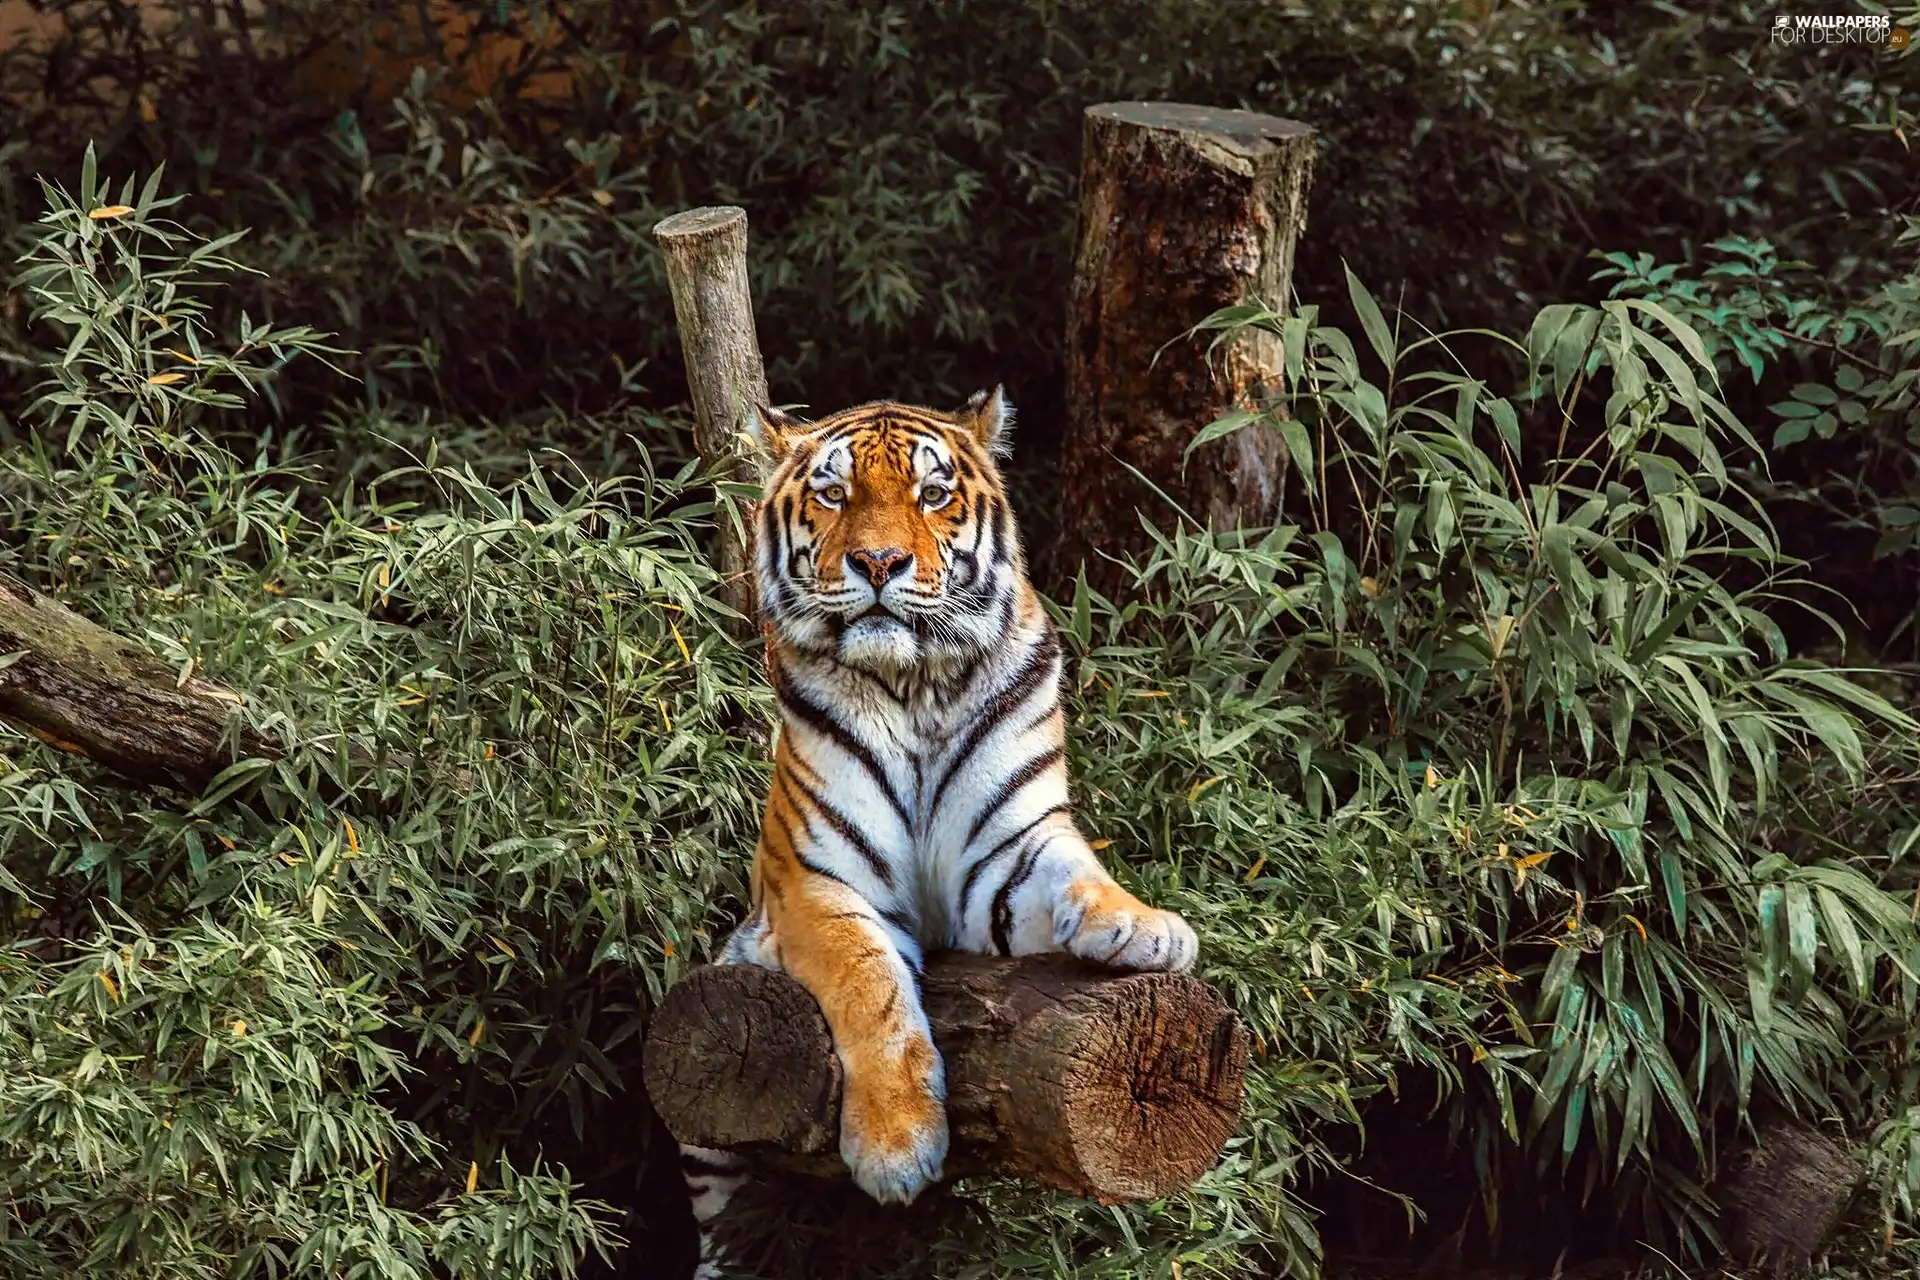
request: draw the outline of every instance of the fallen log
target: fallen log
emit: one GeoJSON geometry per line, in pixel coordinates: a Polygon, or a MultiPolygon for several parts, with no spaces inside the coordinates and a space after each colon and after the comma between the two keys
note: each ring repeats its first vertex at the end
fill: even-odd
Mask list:
{"type": "MultiPolygon", "coordinates": [[[[1010,959],[941,952],[930,959],[922,986],[924,1006],[946,1064],[952,1144],[948,1177],[987,1170],[1031,1178],[1106,1203],[1156,1199],[1188,1186],[1214,1165],[1238,1121],[1250,1042],[1245,1028],[1216,992],[1190,975],[1115,973],[1063,955],[1010,959]]],[[[649,1024],[643,1064],[644,1084],[656,1110],[678,1142],[744,1152],[784,1168],[829,1175],[844,1173],[838,1153],[841,1070],[819,1005],[795,979],[753,966],[706,966],[687,975],[670,990],[649,1024]]]]}
{"type": "Polygon", "coordinates": [[[1250,112],[1167,103],[1130,102],[1093,105],[1085,112],[1076,253],[1066,340],[1067,403],[1060,465],[1065,492],[1075,495],[1074,511],[1042,558],[1042,580],[1055,592],[1070,595],[1075,573],[1084,565],[1091,586],[1111,594],[1124,583],[1119,568],[1106,558],[1150,549],[1137,511],[1164,527],[1177,518],[1153,489],[1157,486],[1195,518],[1217,529],[1266,526],[1278,521],[1287,459],[1283,441],[1271,426],[1256,423],[1187,455],[1187,447],[1202,428],[1236,410],[1257,411],[1281,386],[1285,358],[1276,334],[1243,331],[1214,352],[1206,335],[1189,336],[1193,327],[1222,309],[1255,299],[1277,309],[1288,306],[1295,248],[1303,229],[1315,142],[1310,126],[1250,112]]]}
{"type": "MultiPolygon", "coordinates": [[[[243,712],[244,696],[216,682],[180,672],[138,642],[109,631],[16,578],[0,572],[0,715],[52,747],[90,760],[126,780],[140,785],[170,787],[196,794],[231,764],[250,758],[276,760],[287,755],[287,746],[259,733],[243,712]]],[[[415,761],[401,752],[377,752],[354,740],[340,744],[347,762],[360,769],[411,770],[415,761]]],[[[469,771],[455,768],[443,776],[462,792],[472,785],[469,771]]]]}
{"type": "Polygon", "coordinates": [[[108,631],[16,579],[0,573],[0,663],[0,714],[57,748],[86,757],[133,781],[199,790],[225,767],[246,756],[277,754],[250,732],[237,712],[242,696],[217,684],[193,677],[185,679],[143,646],[108,631]]]}

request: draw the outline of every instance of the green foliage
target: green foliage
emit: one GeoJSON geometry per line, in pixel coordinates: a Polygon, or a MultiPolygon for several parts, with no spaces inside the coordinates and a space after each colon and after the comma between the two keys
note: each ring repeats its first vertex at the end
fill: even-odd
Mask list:
{"type": "MultiPolygon", "coordinates": [[[[1270,411],[1294,452],[1307,522],[1253,533],[1164,530],[1124,601],[1079,589],[1057,609],[1072,657],[1074,758],[1087,823],[1123,876],[1201,929],[1204,976],[1228,991],[1258,1037],[1245,1126],[1220,1165],[1183,1197],[1109,1210],[989,1179],[964,1185],[937,1233],[885,1232],[915,1275],[1309,1276],[1320,1259],[1311,1181],[1347,1164],[1354,1123],[1372,1103],[1430,1077],[1481,1177],[1486,1231],[1523,1204],[1589,1188],[1625,1228],[1707,1256],[1715,1227],[1703,1186],[1740,1117],[1778,1106],[1865,1136],[1889,1231],[1911,1221],[1913,924],[1915,725],[1866,679],[1789,654],[1776,617],[1791,563],[1739,479],[1756,446],[1720,397],[1707,344],[1670,310],[1643,301],[1545,308],[1521,343],[1468,332],[1412,339],[1349,277],[1363,347],[1304,307],[1289,319],[1251,307],[1214,322],[1278,330],[1296,394],[1270,411]]],[[[331,350],[303,327],[220,329],[210,289],[235,275],[222,248],[164,220],[159,181],[122,188],[120,214],[88,165],[78,200],[51,186],[22,278],[51,363],[0,495],[1,564],[196,674],[242,691],[241,715],[284,756],[238,761],[198,797],[135,790],[10,729],[0,770],[0,861],[9,922],[0,961],[0,1164],[14,1204],[0,1249],[18,1275],[570,1275],[660,1215],[617,1221],[599,1196],[626,1196],[648,1142],[635,1075],[645,1009],[738,911],[761,786],[767,701],[752,654],[726,638],[700,541],[713,516],[695,468],[596,476],[549,454],[511,474],[472,463],[434,427],[378,419],[403,464],[370,476],[301,456],[278,426],[247,442],[221,414],[243,390],[284,391],[289,361],[331,350]]],[[[816,1250],[860,1237],[783,1211],[773,1240],[816,1250]]]]}
{"type": "MultiPolygon", "coordinates": [[[[1869,1124],[1891,1118],[1874,1074],[1906,1060],[1920,949],[1907,901],[1915,840],[1913,720],[1860,679],[1789,653],[1775,616],[1790,564],[1733,465],[1756,445],[1718,397],[1709,351],[1689,326],[1655,304],[1543,309],[1524,342],[1524,375],[1504,394],[1459,354],[1493,335],[1451,333],[1399,340],[1367,293],[1350,282],[1367,352],[1305,308],[1289,319],[1251,307],[1214,322],[1278,333],[1298,395],[1274,409],[1314,519],[1258,537],[1167,534],[1125,606],[1081,597],[1067,617],[1087,649],[1081,676],[1110,691],[1079,729],[1106,809],[1196,887],[1218,886],[1197,914],[1243,985],[1239,1004],[1312,1086],[1278,1100],[1296,1134],[1330,1080],[1348,1097],[1412,1063],[1431,1064],[1462,1090],[1452,1122],[1482,1169],[1489,1230],[1505,1197],[1601,1190],[1625,1226],[1703,1253],[1715,1230],[1702,1188],[1729,1124],[1761,1107],[1869,1124]],[[1849,1058],[1878,1034],[1882,1057],[1849,1058]]],[[[1881,1158],[1889,1206],[1911,1195],[1910,1174],[1881,1158]]]]}
{"type": "MultiPolygon", "coordinates": [[[[1897,269],[1884,283],[1864,286],[1839,267],[1824,273],[1806,262],[1782,261],[1771,243],[1729,239],[1710,245],[1716,259],[1707,265],[1656,264],[1651,254],[1607,254],[1597,278],[1612,279],[1615,296],[1656,301],[1696,327],[1723,376],[1738,368],[1751,376],[1756,403],[1773,422],[1774,483],[1768,487],[1777,503],[1814,507],[1824,530],[1870,534],[1862,560],[1873,565],[1869,585],[1848,594],[1870,599],[1883,582],[1912,583],[1920,560],[1920,270],[1912,247],[1920,241],[1920,219],[1901,217],[1884,240],[1880,255],[1897,269]]],[[[1904,588],[1895,596],[1903,609],[1882,628],[1887,638],[1920,645],[1920,603],[1904,588]]],[[[1822,579],[1842,588],[1852,586],[1843,568],[1822,566],[1822,579]]]]}
{"type": "Polygon", "coordinates": [[[72,606],[146,641],[187,676],[210,672],[243,692],[248,722],[285,757],[239,760],[198,797],[134,793],[10,730],[0,780],[0,859],[10,896],[0,1160],[15,1208],[5,1228],[9,1275],[568,1275],[614,1242],[608,1218],[538,1157],[541,1145],[579,1135],[628,1070],[607,1056],[636,1042],[642,1014],[731,889],[750,826],[759,766],[715,725],[722,710],[761,699],[751,666],[721,644],[708,597],[715,579],[692,543],[701,507],[665,511],[696,475],[589,482],[563,466],[538,467],[499,487],[435,455],[369,484],[332,485],[307,466],[247,461],[190,429],[191,416],[222,405],[221,381],[270,383],[276,361],[323,348],[307,330],[209,332],[191,305],[221,264],[217,250],[160,219],[152,182],[124,214],[97,219],[56,188],[26,273],[37,317],[60,335],[32,444],[7,455],[5,567],[61,591],[72,606]]]}
{"type": "MultiPolygon", "coordinates": [[[[424,6],[385,0],[290,0],[235,18],[228,0],[158,0],[136,21],[132,0],[36,0],[65,30],[0,51],[0,176],[0,234],[27,225],[34,173],[66,173],[75,133],[98,137],[115,164],[148,170],[165,160],[211,228],[254,227],[244,258],[270,275],[231,294],[234,305],[322,322],[360,353],[365,398],[404,417],[414,405],[465,418],[679,398],[671,312],[649,230],[660,215],[705,202],[743,203],[753,217],[752,285],[777,395],[827,405],[883,394],[950,400],[1005,376],[1022,404],[1056,395],[1083,108],[1104,99],[1173,99],[1241,106],[1309,121],[1323,136],[1298,280],[1308,297],[1341,296],[1340,261],[1362,261],[1418,315],[1516,332],[1544,300],[1575,294],[1584,247],[1626,244],[1671,256],[1701,237],[1760,225],[1792,234],[1788,252],[1843,252],[1900,191],[1909,158],[1896,138],[1853,128],[1890,118],[1899,68],[1859,48],[1817,51],[1769,43],[1770,6],[1263,0],[977,0],[789,5],[678,0],[424,6]],[[478,68],[500,64],[488,38],[531,37],[483,102],[469,105],[478,68]],[[458,13],[468,29],[456,39],[420,25],[423,11],[458,13]],[[548,93],[553,74],[572,76],[571,95],[548,93]]],[[[368,442],[350,429],[339,445],[350,456],[368,442]]]]}

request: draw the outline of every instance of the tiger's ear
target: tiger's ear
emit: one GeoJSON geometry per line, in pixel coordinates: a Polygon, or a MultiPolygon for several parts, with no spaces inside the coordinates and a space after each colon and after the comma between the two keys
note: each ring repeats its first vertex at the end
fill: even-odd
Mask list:
{"type": "Polygon", "coordinates": [[[969,398],[966,408],[961,415],[962,421],[978,443],[996,457],[1005,457],[1011,450],[1011,430],[1014,420],[1014,409],[1005,395],[1003,386],[996,385],[992,391],[979,391],[969,398]]]}
{"type": "Polygon", "coordinates": [[[770,469],[786,457],[796,442],[806,433],[807,424],[789,414],[769,406],[756,406],[749,422],[749,433],[757,459],[763,468],[770,469]]]}

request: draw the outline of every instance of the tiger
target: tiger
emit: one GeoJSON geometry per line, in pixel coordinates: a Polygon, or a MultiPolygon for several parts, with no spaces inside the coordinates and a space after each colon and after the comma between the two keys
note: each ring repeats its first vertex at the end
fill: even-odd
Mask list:
{"type": "MultiPolygon", "coordinates": [[[[1061,688],[1063,649],[1032,584],[999,464],[1009,455],[1014,410],[999,386],[954,413],[877,400],[809,422],[771,408],[756,409],[752,437],[760,457],[762,496],[750,522],[767,672],[779,715],[772,774],[750,876],[750,913],[722,946],[718,962],[766,965],[795,977],[819,1002],[844,1072],[839,1152],[855,1184],[881,1204],[907,1204],[941,1178],[949,1144],[944,1069],[918,995],[926,953],[943,948],[1013,957],[1060,950],[1116,969],[1186,971],[1198,958],[1197,934],[1178,913],[1147,906],[1108,874],[1072,817],[1061,688]]],[[[682,1168],[701,1235],[700,1278],[723,1274],[711,1227],[746,1176],[744,1162],[729,1152],[681,1146],[682,1168]]]]}

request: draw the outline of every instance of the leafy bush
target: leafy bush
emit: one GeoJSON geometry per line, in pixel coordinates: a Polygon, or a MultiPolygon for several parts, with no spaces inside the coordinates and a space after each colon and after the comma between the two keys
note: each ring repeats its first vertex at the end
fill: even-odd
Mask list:
{"type": "MultiPolygon", "coordinates": [[[[752,213],[754,290],[776,395],[825,405],[895,394],[944,403],[1003,376],[1028,412],[1027,456],[1044,459],[1056,407],[1083,107],[1100,99],[1171,98],[1250,107],[1312,122],[1324,137],[1298,273],[1303,294],[1344,304],[1339,263],[1355,260],[1430,320],[1519,331],[1542,302],[1578,294],[1586,250],[1626,246],[1674,258],[1704,237],[1763,229],[1789,251],[1845,255],[1910,182],[1900,142],[1853,126],[1889,118],[1898,66],[1859,48],[1812,51],[1768,42],[1768,6],[1214,0],[745,5],[696,0],[403,4],[388,0],[291,0],[251,10],[224,0],[34,0],[53,33],[0,51],[0,235],[28,225],[35,173],[69,173],[75,133],[96,137],[113,164],[150,170],[163,161],[191,193],[202,232],[246,224],[257,234],[234,251],[268,275],[236,284],[228,307],[324,324],[360,353],[363,400],[393,417],[505,418],[637,401],[659,411],[681,399],[670,309],[649,231],[659,216],[698,202],[740,202],[752,213]]],[[[365,414],[307,426],[351,459],[370,445],[365,414]]],[[[564,436],[555,442],[596,457],[599,442],[564,436]]]]}
{"type": "MultiPolygon", "coordinates": [[[[647,1203],[636,1165],[672,1172],[637,1087],[638,1035],[650,1003],[739,911],[764,765],[755,730],[771,712],[752,655],[727,638],[700,543],[710,518],[694,467],[598,476],[549,453],[507,477],[480,442],[428,423],[365,416],[403,462],[376,474],[303,455],[278,425],[250,437],[222,413],[247,387],[287,404],[294,358],[329,356],[328,338],[301,327],[223,329],[213,286],[239,277],[224,246],[164,221],[158,179],[113,190],[86,165],[77,197],[48,186],[22,280],[49,364],[0,484],[0,565],[179,664],[244,692],[243,715],[283,756],[239,761],[199,796],[136,790],[9,728],[0,780],[0,887],[9,895],[0,1027],[0,1168],[14,1204],[0,1248],[17,1274],[574,1275],[623,1236],[656,1268],[679,1190],[647,1203]]],[[[1461,333],[1403,341],[1357,283],[1348,294],[1367,353],[1311,310],[1220,317],[1280,329],[1297,395],[1273,410],[1307,481],[1305,524],[1231,536],[1167,529],[1125,601],[1078,590],[1056,607],[1071,652],[1072,742],[1082,804],[1120,873],[1201,929],[1204,975],[1228,991],[1258,1037],[1245,1124],[1221,1165],[1183,1198],[1109,1210],[989,1179],[958,1187],[960,1213],[938,1233],[885,1230],[927,1276],[1310,1275],[1320,1256],[1310,1179],[1347,1163],[1362,1107],[1425,1076],[1446,1091],[1446,1118],[1481,1168],[1486,1229],[1514,1204],[1584,1188],[1622,1225],[1704,1255],[1713,1249],[1706,1181],[1740,1117],[1771,1104],[1868,1137],[1891,1230],[1911,1220],[1913,979],[1914,724],[1863,678],[1787,654],[1777,620],[1788,561],[1738,478],[1755,444],[1716,394],[1709,350],[1683,321],[1647,302],[1546,308],[1521,343],[1461,333]],[[1460,355],[1480,341],[1493,374],[1472,376],[1460,355]]]]}
{"type": "MultiPolygon", "coordinates": [[[[1314,311],[1220,317],[1278,329],[1303,392],[1280,418],[1306,486],[1314,532],[1273,535],[1294,554],[1291,574],[1230,562],[1232,608],[1174,577],[1162,608],[1193,599],[1207,621],[1160,634],[1198,672],[1228,672],[1216,723],[1249,725],[1244,697],[1300,716],[1291,749],[1249,776],[1288,784],[1316,815],[1354,804],[1403,812],[1415,848],[1397,862],[1429,904],[1423,960],[1470,1001],[1460,1047],[1477,1066],[1450,1120],[1485,1172],[1489,1228],[1498,1194],[1568,1179],[1584,1198],[1603,1186],[1618,1217],[1693,1247],[1712,1233],[1701,1185],[1732,1119],[1769,1107],[1869,1126],[1905,1104],[1876,1077],[1910,1056],[1916,953],[1903,858],[1920,838],[1913,784],[1913,721],[1863,681],[1789,653],[1777,616],[1791,568],[1737,469],[1758,447],[1716,394],[1711,353],[1684,320],[1645,300],[1543,309],[1524,342],[1526,376],[1507,397],[1467,371],[1456,350],[1473,335],[1428,335],[1401,346],[1373,301],[1351,281],[1376,378],[1343,333],[1318,327],[1314,311]],[[1598,421],[1574,422],[1581,405],[1600,407],[1598,421]]],[[[1912,1176],[1881,1163],[1889,1198],[1912,1176]]]]}
{"type": "Polygon", "coordinates": [[[1656,263],[1652,254],[1608,254],[1599,274],[1618,296],[1656,300],[1696,326],[1723,376],[1744,373],[1750,380],[1749,402],[1775,424],[1770,439],[1773,466],[1766,493],[1778,509],[1799,510],[1821,579],[1866,610],[1859,639],[1884,651],[1920,653],[1920,601],[1913,589],[1920,560],[1920,343],[1920,274],[1912,247],[1920,238],[1920,219],[1899,218],[1878,255],[1898,272],[1883,284],[1867,284],[1803,261],[1785,260],[1771,243],[1732,238],[1714,242],[1711,257],[1690,266],[1656,263]]]}
{"type": "MultiPolygon", "coordinates": [[[[0,1154],[14,1209],[3,1246],[11,1275],[568,1275],[614,1242],[607,1215],[539,1157],[616,1097],[645,1009],[695,948],[694,932],[730,891],[752,817],[757,765],[715,726],[722,709],[761,698],[752,667],[722,644],[708,609],[714,576],[693,544],[699,507],[663,513],[694,475],[588,482],[566,466],[541,466],[498,488],[436,453],[369,483],[336,483],[262,439],[251,461],[204,437],[194,419],[231,401],[233,379],[271,388],[286,360],[325,349],[304,329],[224,335],[206,326],[199,300],[228,263],[162,217],[153,182],[103,215],[90,159],[77,200],[54,188],[24,278],[35,312],[64,349],[27,442],[5,455],[5,563],[189,671],[213,672],[244,692],[248,720],[284,757],[239,760],[198,797],[133,791],[11,729],[0,781],[0,849],[9,901],[0,1154]]],[[[602,1115],[631,1174],[646,1129],[602,1115]]]]}

